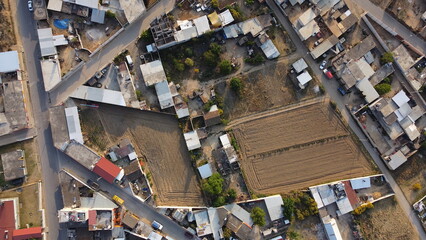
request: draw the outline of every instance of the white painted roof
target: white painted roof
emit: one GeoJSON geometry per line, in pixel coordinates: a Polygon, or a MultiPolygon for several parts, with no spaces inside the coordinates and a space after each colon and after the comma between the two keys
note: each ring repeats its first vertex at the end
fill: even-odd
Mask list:
{"type": "Polygon", "coordinates": [[[413,124],[411,125],[406,128],[404,128],[404,130],[407,135],[411,141],[413,141],[419,137],[420,135],[420,133],[417,128],[415,124],[413,124]]]}
{"type": "Polygon", "coordinates": [[[97,0],[75,0],[75,4],[82,6],[88,7],[90,8],[97,9],[98,7],[98,5],[99,1],[97,0]]]}
{"type": "Polygon", "coordinates": [[[388,163],[391,169],[394,170],[407,161],[407,159],[401,151],[400,149],[399,151],[398,151],[392,155],[390,155],[390,161],[388,163]]]}
{"type": "Polygon", "coordinates": [[[137,154],[134,152],[130,152],[132,153],[128,154],[129,159],[132,160],[137,159],[137,154]]]}
{"type": "Polygon", "coordinates": [[[319,32],[320,30],[319,26],[318,25],[315,21],[311,21],[304,26],[298,30],[300,35],[302,38],[302,40],[305,40],[312,36],[314,34],[319,32]]]}
{"type": "Polygon", "coordinates": [[[45,28],[41,29],[37,29],[39,41],[41,53],[42,56],[49,56],[57,54],[57,51],[55,46],[54,46],[52,29],[50,28],[45,28]]]}
{"type": "Polygon", "coordinates": [[[52,37],[53,43],[53,44],[55,47],[58,46],[68,45],[68,41],[65,39],[64,35],[56,35],[52,37]]]}
{"type": "Polygon", "coordinates": [[[190,39],[198,36],[197,32],[197,28],[194,26],[187,28],[176,32],[175,34],[175,38],[177,42],[184,42],[190,40],[190,39]]]}
{"type": "Polygon", "coordinates": [[[84,142],[79,118],[78,111],[77,107],[68,107],[70,108],[65,108],[65,112],[67,124],[68,132],[70,140],[74,140],[82,144],[84,144],[84,142]]]}
{"type": "Polygon", "coordinates": [[[224,148],[231,147],[232,147],[231,143],[230,142],[228,134],[223,134],[225,135],[221,135],[219,138],[221,143],[224,148]]]}
{"type": "Polygon", "coordinates": [[[3,73],[13,72],[19,70],[20,68],[18,53],[17,51],[10,51],[6,52],[1,52],[0,55],[0,72],[3,73]]]}
{"type": "Polygon", "coordinates": [[[400,107],[406,103],[410,100],[406,94],[402,89],[401,91],[400,91],[393,97],[392,98],[392,99],[398,107],[400,107]]]}
{"type": "Polygon", "coordinates": [[[300,59],[293,63],[292,65],[296,72],[296,73],[300,73],[301,72],[308,67],[308,66],[304,59],[302,58],[300,58],[300,59]]]}
{"type": "Polygon", "coordinates": [[[401,104],[400,108],[395,111],[395,113],[397,116],[397,118],[399,122],[403,121],[403,119],[407,117],[412,111],[412,110],[408,103],[406,103],[402,105],[401,104]]]}
{"type": "Polygon", "coordinates": [[[361,178],[351,179],[350,181],[352,188],[352,189],[356,190],[359,189],[370,188],[371,186],[371,181],[370,177],[363,177],[365,178],[361,178]]]}
{"type": "Polygon", "coordinates": [[[313,20],[316,16],[315,12],[311,9],[313,8],[310,8],[307,10],[302,14],[300,16],[298,19],[298,22],[303,26],[307,24],[313,20]]]}
{"type": "Polygon", "coordinates": [[[310,74],[306,71],[304,71],[304,72],[297,76],[297,78],[298,82],[302,85],[304,85],[310,81],[312,80],[312,78],[310,74]]]}
{"type": "Polygon", "coordinates": [[[264,198],[265,204],[269,214],[271,221],[274,221],[280,219],[284,217],[282,208],[283,202],[281,195],[275,195],[267,197],[264,198]]]}
{"type": "Polygon", "coordinates": [[[162,81],[166,81],[167,80],[165,72],[161,61],[160,60],[156,60],[151,62],[140,65],[140,69],[145,83],[147,86],[151,86],[162,81]]]}
{"type": "Polygon", "coordinates": [[[47,7],[48,10],[52,10],[54,11],[61,12],[62,8],[62,5],[63,1],[61,0],[49,0],[47,7]]]}
{"type": "Polygon", "coordinates": [[[336,222],[334,218],[331,218],[330,221],[324,223],[324,225],[328,239],[331,240],[342,240],[342,238],[338,227],[336,222]]]}
{"type": "Polygon", "coordinates": [[[201,144],[198,135],[196,131],[191,131],[193,132],[184,133],[184,137],[186,142],[187,147],[189,151],[200,148],[201,146],[201,144]]]}
{"type": "Polygon", "coordinates": [[[260,46],[265,55],[268,59],[272,59],[277,58],[280,54],[280,53],[276,47],[270,39],[268,40],[260,46]]]}
{"type": "Polygon", "coordinates": [[[126,106],[124,98],[121,92],[98,88],[85,86],[80,86],[71,95],[70,97],[80,99],[98,102],[122,106],[126,106]]]}
{"type": "Polygon", "coordinates": [[[198,36],[200,36],[204,34],[205,33],[210,31],[209,21],[208,20],[207,15],[203,15],[205,16],[202,16],[193,20],[195,26],[197,30],[198,36]]]}
{"type": "Polygon", "coordinates": [[[155,87],[157,95],[160,105],[161,109],[169,108],[170,107],[174,106],[174,104],[172,96],[167,81],[162,81],[156,84],[155,83],[155,87]]]}
{"type": "Polygon", "coordinates": [[[368,82],[368,78],[365,78],[360,81],[356,83],[356,87],[362,92],[365,97],[365,100],[369,103],[373,102],[375,100],[381,96],[377,93],[377,92],[373,86],[369,80],[368,82]]]}
{"type": "Polygon", "coordinates": [[[61,73],[60,64],[58,60],[56,59],[48,59],[46,60],[41,60],[41,67],[43,76],[44,86],[46,91],[49,91],[55,87],[61,80],[61,73]]]}
{"type": "Polygon", "coordinates": [[[211,176],[212,174],[212,169],[210,164],[208,163],[206,164],[199,167],[198,166],[198,170],[200,174],[202,179],[205,179],[211,176]]]}
{"type": "Polygon", "coordinates": [[[222,26],[225,26],[233,22],[234,20],[234,19],[229,9],[227,9],[227,10],[219,14],[219,17],[222,23],[222,26]]]}
{"type": "Polygon", "coordinates": [[[319,194],[317,187],[311,187],[309,188],[314,199],[317,204],[317,208],[319,209],[323,207],[324,207],[324,205],[322,201],[321,196],[319,194]]]}

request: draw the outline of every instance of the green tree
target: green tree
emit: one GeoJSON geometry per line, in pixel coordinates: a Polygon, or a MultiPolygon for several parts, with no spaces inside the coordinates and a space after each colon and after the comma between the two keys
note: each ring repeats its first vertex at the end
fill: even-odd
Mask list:
{"type": "Polygon", "coordinates": [[[223,189],[223,182],[224,180],[219,173],[214,173],[213,175],[208,178],[206,182],[203,183],[202,188],[205,192],[211,195],[216,196],[220,195],[222,193],[223,189]]]}
{"type": "Polygon", "coordinates": [[[291,219],[295,209],[295,204],[292,198],[283,198],[283,204],[282,206],[283,210],[283,214],[285,218],[289,220],[291,219]]]}
{"type": "Polygon", "coordinates": [[[218,196],[213,202],[213,206],[215,207],[219,207],[224,205],[226,201],[224,196],[218,196]]]}
{"type": "Polygon", "coordinates": [[[135,91],[138,101],[141,101],[142,92],[138,89],[135,91]]]}
{"type": "Polygon", "coordinates": [[[212,52],[213,53],[217,55],[220,55],[221,51],[222,50],[220,45],[216,43],[211,43],[210,46],[211,47],[209,47],[212,52]]]}
{"type": "Polygon", "coordinates": [[[140,36],[141,39],[147,42],[153,42],[154,40],[152,35],[152,31],[151,33],[150,29],[146,29],[148,30],[143,31],[141,35],[140,36]]]}
{"type": "Polygon", "coordinates": [[[265,212],[259,207],[254,207],[251,212],[250,215],[253,220],[253,223],[261,227],[265,225],[266,224],[265,217],[265,212]]]}
{"type": "Polygon", "coordinates": [[[297,232],[293,231],[288,231],[287,233],[287,237],[291,240],[299,240],[300,238],[300,236],[297,232]]]}
{"type": "Polygon", "coordinates": [[[228,240],[231,236],[232,238],[232,232],[229,228],[225,227],[223,229],[223,235],[226,240],[228,240]]]}
{"type": "Polygon", "coordinates": [[[390,63],[394,61],[393,53],[391,52],[387,52],[383,54],[381,58],[381,62],[384,63],[390,63]]]}
{"type": "Polygon", "coordinates": [[[237,194],[235,190],[233,189],[229,189],[227,192],[227,201],[229,202],[233,202],[236,198],[237,194]]]}
{"type": "Polygon", "coordinates": [[[379,95],[383,95],[391,91],[391,85],[386,83],[383,83],[379,84],[374,87],[376,91],[377,91],[379,95]]]}
{"type": "Polygon", "coordinates": [[[236,93],[240,95],[243,89],[244,85],[241,79],[236,77],[235,77],[231,79],[230,84],[231,89],[236,92],[236,93]]]}
{"type": "Polygon", "coordinates": [[[264,62],[265,60],[265,58],[259,53],[254,56],[255,57],[247,58],[246,57],[245,62],[255,65],[258,65],[264,62]]]}
{"type": "Polygon", "coordinates": [[[209,50],[205,52],[204,52],[203,56],[206,63],[208,65],[212,67],[214,67],[216,66],[219,59],[219,56],[215,54],[210,50],[209,50]]]}
{"type": "Polygon", "coordinates": [[[184,71],[185,67],[185,65],[178,60],[176,59],[173,60],[174,67],[177,71],[181,72],[184,71]]]}
{"type": "Polygon", "coordinates": [[[232,72],[232,67],[231,63],[227,60],[224,60],[219,63],[219,65],[220,73],[224,75],[228,75],[229,74],[232,72]]]}
{"type": "Polygon", "coordinates": [[[251,5],[254,4],[254,0],[247,0],[245,1],[247,5],[251,5]]]}
{"type": "Polygon", "coordinates": [[[212,7],[214,8],[218,8],[219,6],[218,0],[211,0],[212,7]]]}
{"type": "Polygon", "coordinates": [[[190,58],[186,58],[184,62],[186,66],[187,65],[189,67],[193,67],[194,65],[194,61],[190,58]]]}
{"type": "Polygon", "coordinates": [[[107,10],[105,14],[106,17],[109,18],[115,18],[116,14],[110,10],[107,10]]]}
{"type": "Polygon", "coordinates": [[[193,55],[193,50],[190,48],[185,48],[185,50],[184,51],[186,56],[188,57],[192,57],[193,55]]]}

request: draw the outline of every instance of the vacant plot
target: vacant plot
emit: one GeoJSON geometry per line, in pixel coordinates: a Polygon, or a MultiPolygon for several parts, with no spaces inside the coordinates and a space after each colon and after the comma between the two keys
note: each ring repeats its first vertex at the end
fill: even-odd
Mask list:
{"type": "Polygon", "coordinates": [[[360,216],[356,216],[356,220],[360,226],[363,234],[364,239],[389,239],[410,240],[419,239],[419,236],[415,232],[412,226],[406,217],[406,216],[396,201],[392,198],[388,198],[383,200],[379,201],[374,204],[374,208],[368,210],[360,216]]]}
{"type": "Polygon", "coordinates": [[[93,117],[98,117],[101,121],[111,143],[117,143],[120,139],[129,138],[135,146],[139,156],[145,156],[147,161],[147,165],[145,169],[149,171],[152,178],[154,191],[157,196],[157,205],[190,206],[204,206],[201,193],[195,173],[191,165],[190,157],[181,130],[178,126],[178,122],[175,116],[140,110],[106,105],[101,105],[97,110],[91,109],[93,117]]]}
{"type": "Polygon", "coordinates": [[[371,172],[369,162],[353,141],[352,137],[338,118],[327,102],[318,101],[311,103],[285,110],[271,116],[260,118],[235,126],[234,133],[240,145],[243,157],[241,161],[248,185],[254,192],[267,194],[288,192],[294,190],[329,181],[365,175],[371,172]]]}
{"type": "Polygon", "coordinates": [[[0,0],[0,52],[7,51],[11,48],[10,47],[16,44],[16,41],[12,23],[12,18],[10,6],[8,0],[0,0]]]}

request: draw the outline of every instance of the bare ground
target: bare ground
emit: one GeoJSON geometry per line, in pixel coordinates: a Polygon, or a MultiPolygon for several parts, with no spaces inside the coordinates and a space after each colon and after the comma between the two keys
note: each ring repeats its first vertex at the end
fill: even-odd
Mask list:
{"type": "Polygon", "coordinates": [[[12,20],[11,11],[9,3],[9,0],[0,0],[0,52],[7,51],[14,45],[16,44],[16,41],[14,32],[14,28],[12,24],[12,20]]]}
{"type": "Polygon", "coordinates": [[[419,239],[419,236],[416,235],[412,226],[406,217],[406,216],[394,198],[392,197],[374,203],[374,208],[368,210],[361,215],[356,217],[356,221],[360,224],[364,239],[387,239],[410,240],[419,239]]]}
{"type": "Polygon", "coordinates": [[[129,138],[135,146],[138,156],[144,156],[147,162],[145,168],[152,176],[154,192],[157,196],[156,201],[158,205],[167,206],[204,206],[201,192],[194,169],[191,164],[190,156],[185,143],[182,132],[175,116],[140,110],[106,105],[101,104],[98,110],[90,109],[93,112],[92,117],[96,118],[97,114],[105,130],[108,139],[110,143],[117,143],[120,139],[129,138]]]}
{"type": "Polygon", "coordinates": [[[241,148],[242,158],[241,162],[248,186],[255,192],[264,194],[283,193],[334,180],[366,175],[372,172],[370,163],[358,148],[351,136],[327,102],[320,101],[303,106],[298,106],[286,111],[285,110],[277,114],[241,123],[234,128],[234,133],[241,148]]]}

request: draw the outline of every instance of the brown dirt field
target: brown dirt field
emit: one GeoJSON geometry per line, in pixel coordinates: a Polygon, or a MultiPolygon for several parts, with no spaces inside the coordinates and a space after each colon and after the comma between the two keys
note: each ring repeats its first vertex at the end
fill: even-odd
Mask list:
{"type": "Polygon", "coordinates": [[[12,25],[11,8],[10,10],[9,0],[0,0],[0,52],[7,51],[14,45],[16,44],[16,42],[13,25],[12,25]]]}
{"type": "Polygon", "coordinates": [[[374,203],[374,208],[369,209],[360,216],[356,216],[356,220],[360,224],[364,239],[387,239],[410,240],[419,239],[419,236],[415,233],[413,228],[406,216],[400,207],[394,199],[395,198],[388,198],[374,203]]]}
{"type": "Polygon", "coordinates": [[[327,102],[322,101],[280,112],[274,115],[249,121],[236,126],[233,131],[241,148],[242,158],[241,162],[248,186],[255,192],[264,194],[283,193],[330,181],[366,175],[372,172],[368,161],[355,144],[350,135],[327,102]]]}
{"type": "Polygon", "coordinates": [[[90,110],[98,113],[99,117],[111,143],[117,143],[120,139],[127,138],[131,139],[136,149],[139,156],[144,156],[148,162],[146,167],[152,175],[154,192],[158,195],[156,201],[158,205],[167,206],[204,206],[203,199],[196,175],[191,164],[190,156],[185,143],[182,132],[175,116],[128,108],[124,108],[100,104],[99,110],[90,110]]]}
{"type": "Polygon", "coordinates": [[[301,238],[299,239],[308,240],[326,239],[326,236],[324,232],[323,226],[320,220],[319,216],[310,216],[301,221],[299,220],[293,222],[289,229],[289,231],[293,231],[297,233],[300,237],[301,238]]]}

